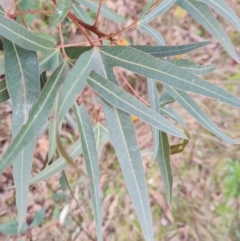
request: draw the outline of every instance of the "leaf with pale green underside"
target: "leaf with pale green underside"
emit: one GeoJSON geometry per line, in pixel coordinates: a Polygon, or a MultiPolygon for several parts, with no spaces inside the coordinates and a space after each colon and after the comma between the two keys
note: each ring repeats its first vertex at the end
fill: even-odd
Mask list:
{"type": "Polygon", "coordinates": [[[91,88],[99,95],[109,103],[114,106],[128,113],[137,117],[147,123],[151,125],[160,130],[163,130],[168,133],[172,135],[177,136],[181,138],[185,138],[185,135],[180,131],[173,125],[165,119],[159,114],[149,108],[132,95],[126,92],[120,88],[116,85],[94,72],[92,72],[89,76],[87,81],[91,88]]]}
{"type": "Polygon", "coordinates": [[[164,189],[165,191],[168,204],[169,205],[171,204],[172,196],[172,174],[170,160],[170,153],[169,146],[168,137],[166,133],[160,131],[159,134],[159,147],[158,152],[156,157],[156,161],[157,161],[159,165],[162,178],[164,185],[164,189]]]}
{"type": "Polygon", "coordinates": [[[239,142],[229,137],[222,132],[210,119],[205,113],[197,104],[193,99],[184,92],[179,90],[177,90],[168,86],[165,86],[166,90],[176,99],[183,108],[197,120],[200,124],[220,138],[225,141],[232,144],[239,144],[239,142]]]}
{"type": "Polygon", "coordinates": [[[55,9],[55,13],[50,19],[50,26],[53,27],[55,26],[63,20],[67,15],[71,7],[71,0],[57,0],[56,8],[55,9]]]}
{"type": "MultiPolygon", "coordinates": [[[[11,98],[13,116],[12,117],[12,136],[14,139],[22,126],[27,120],[29,116],[29,113],[36,102],[40,93],[39,68],[37,56],[36,52],[24,49],[16,45],[8,40],[3,38],[4,48],[4,55],[6,74],[6,81],[9,94],[11,98]]],[[[16,192],[16,201],[18,212],[18,217],[19,229],[20,229],[25,219],[27,208],[27,204],[28,190],[33,158],[33,154],[36,142],[36,139],[35,139],[25,147],[23,149],[18,155],[14,156],[13,165],[13,174],[16,192]]]]}
{"type": "Polygon", "coordinates": [[[0,103],[1,103],[9,99],[10,98],[9,95],[6,84],[6,82],[7,81],[4,80],[0,81],[0,103]]]}
{"type": "Polygon", "coordinates": [[[172,64],[176,65],[181,68],[185,69],[187,71],[193,73],[191,74],[200,75],[204,75],[208,74],[212,72],[216,69],[216,66],[212,65],[208,65],[204,66],[199,65],[196,63],[190,60],[184,59],[173,59],[169,60],[164,60],[172,64]]]}
{"type": "Polygon", "coordinates": [[[95,140],[89,116],[86,108],[83,104],[79,107],[73,104],[73,109],[76,119],[81,139],[81,143],[83,154],[84,159],[88,175],[91,194],[93,205],[94,215],[97,232],[97,239],[98,241],[102,240],[102,218],[101,195],[101,186],[99,166],[95,140]]]}
{"type": "Polygon", "coordinates": [[[94,50],[90,50],[90,51],[83,53],[79,58],[74,66],[71,70],[66,79],[64,82],[62,89],[59,95],[58,110],[57,120],[59,124],[60,123],[69,109],[73,104],[78,95],[81,93],[84,88],[85,87],[87,78],[89,74],[93,67],[92,65],[93,51],[94,50]]]}
{"type": "Polygon", "coordinates": [[[217,86],[205,81],[199,77],[194,75],[187,71],[175,65],[169,63],[165,61],[157,59],[151,56],[131,47],[124,47],[116,49],[109,47],[99,49],[99,52],[103,60],[103,62],[107,63],[109,67],[120,66],[127,69],[131,71],[152,79],[156,80],[162,83],[173,87],[179,89],[196,93],[212,98],[216,99],[232,106],[240,108],[240,99],[236,97],[224,90],[217,86]]]}
{"type": "MultiPolygon", "coordinates": [[[[104,101],[103,102],[103,106],[104,112],[107,122],[107,124],[111,141],[116,151],[117,156],[121,166],[126,185],[128,190],[137,214],[145,239],[149,241],[153,240],[152,220],[148,197],[146,184],[143,169],[140,151],[137,142],[135,130],[131,119],[131,115],[118,109],[104,101]]],[[[103,61],[98,51],[96,51],[94,61],[94,70],[98,73],[102,75],[106,78],[110,80],[115,84],[117,84],[114,73],[112,68],[108,69],[107,63],[103,61]]]]}
{"type": "MultiPolygon", "coordinates": [[[[147,82],[148,91],[149,95],[150,105],[151,109],[158,113],[160,113],[160,110],[158,100],[158,91],[155,83],[156,82],[151,79],[148,79],[147,82]]],[[[159,145],[159,131],[157,128],[153,127],[152,127],[153,145],[154,143],[153,154],[153,163],[155,159],[158,151],[159,145]]]]}
{"type": "MultiPolygon", "coordinates": [[[[60,157],[50,165],[48,166],[43,170],[42,171],[31,178],[30,183],[31,185],[47,179],[48,178],[65,169],[68,165],[68,163],[63,159],[65,158],[60,157]]],[[[93,128],[94,135],[96,143],[96,146],[98,154],[98,158],[100,158],[103,148],[104,144],[108,141],[109,141],[109,134],[104,124],[98,123],[93,128]]],[[[68,152],[69,156],[74,160],[75,159],[82,154],[82,150],[80,140],[78,140],[69,148],[68,152]]]]}
{"type": "Polygon", "coordinates": [[[23,48],[35,51],[45,52],[54,51],[55,48],[56,50],[55,44],[43,38],[39,37],[31,32],[27,30],[21,25],[12,20],[9,19],[1,15],[0,16],[0,36],[2,36],[7,39],[20,46],[23,48]]]}
{"type": "Polygon", "coordinates": [[[93,21],[90,17],[87,12],[82,9],[81,6],[78,5],[80,4],[74,3],[72,4],[72,8],[76,16],[83,20],[85,22],[91,25],[93,25],[93,21]]]}
{"type": "MultiPolygon", "coordinates": [[[[100,16],[104,17],[112,21],[117,22],[124,23],[126,20],[122,17],[116,14],[116,12],[107,7],[105,3],[103,2],[101,7],[100,16]]],[[[92,11],[96,13],[98,12],[99,2],[83,0],[75,0],[80,4],[82,4],[89,8],[92,11]]]]}
{"type": "Polygon", "coordinates": [[[213,15],[206,4],[195,0],[177,0],[176,4],[178,5],[185,10],[203,26],[211,35],[217,39],[233,59],[239,62],[239,58],[235,51],[233,46],[231,42],[218,22],[214,17],[213,15]]]}
{"type": "Polygon", "coordinates": [[[26,146],[31,142],[37,138],[38,134],[41,130],[42,126],[47,122],[49,115],[53,106],[56,95],[60,87],[65,79],[66,68],[66,64],[63,62],[53,73],[49,79],[44,87],[38,100],[30,112],[29,117],[16,136],[0,160],[0,174],[12,163],[14,159],[24,148],[26,146]]]}
{"type": "Polygon", "coordinates": [[[61,53],[59,49],[55,49],[57,50],[47,53],[39,60],[40,74],[44,72],[46,70],[54,71],[62,61],[62,58],[61,53]]]}
{"type": "Polygon", "coordinates": [[[141,157],[140,151],[138,145],[135,132],[134,127],[132,123],[130,115],[122,111],[118,110],[107,103],[105,101],[103,104],[105,116],[106,116],[107,124],[110,135],[110,139],[115,149],[122,171],[125,181],[127,187],[130,195],[138,216],[139,221],[141,225],[144,236],[147,241],[152,241],[153,240],[152,220],[148,197],[147,189],[144,174],[141,157]]]}
{"type": "Polygon", "coordinates": [[[160,32],[155,29],[147,24],[148,23],[142,23],[138,25],[140,29],[149,35],[154,39],[156,40],[159,45],[165,45],[165,41],[163,37],[160,32]]]}
{"type": "Polygon", "coordinates": [[[239,18],[232,8],[223,0],[198,0],[210,6],[221,15],[227,19],[235,26],[238,31],[240,31],[240,20],[239,18]]]}
{"type": "MultiPolygon", "coordinates": [[[[134,48],[153,56],[157,58],[161,58],[166,57],[183,54],[187,53],[210,44],[210,42],[199,42],[201,43],[187,44],[189,45],[171,46],[157,46],[137,45],[131,45],[130,47],[134,48]]],[[[69,58],[73,60],[77,60],[81,54],[91,49],[91,47],[87,46],[80,46],[78,47],[69,47],[65,48],[65,50],[69,58]]],[[[120,46],[112,46],[111,48],[116,50],[117,51],[123,48],[120,46]]],[[[104,48],[106,47],[99,47],[99,49],[104,48]]]]}
{"type": "Polygon", "coordinates": [[[8,235],[13,235],[22,234],[26,232],[28,228],[28,225],[25,223],[23,224],[21,229],[19,230],[18,231],[19,223],[17,221],[13,220],[12,220],[8,222],[3,224],[0,224],[0,233],[8,235]]]}
{"type": "Polygon", "coordinates": [[[170,8],[171,8],[176,1],[177,0],[165,0],[161,2],[162,3],[155,7],[154,8],[154,9],[144,16],[139,22],[140,23],[147,23],[162,15],[164,13],[170,8]]]}

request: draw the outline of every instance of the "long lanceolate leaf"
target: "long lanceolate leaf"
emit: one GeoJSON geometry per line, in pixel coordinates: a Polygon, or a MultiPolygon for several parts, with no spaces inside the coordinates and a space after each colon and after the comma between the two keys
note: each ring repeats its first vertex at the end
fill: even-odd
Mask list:
{"type": "Polygon", "coordinates": [[[124,91],[116,85],[94,72],[92,72],[88,78],[88,84],[104,99],[109,103],[114,106],[141,119],[146,122],[159,129],[176,136],[183,138],[185,138],[185,135],[169,122],[160,115],[149,108],[137,99],[130,94],[124,91]]]}
{"type": "Polygon", "coordinates": [[[176,66],[161,60],[155,58],[135,49],[128,47],[124,47],[117,50],[110,47],[105,48],[99,49],[102,59],[110,65],[115,66],[120,66],[149,78],[157,80],[165,84],[182,90],[194,92],[208,97],[213,98],[233,106],[240,108],[240,99],[232,95],[219,87],[207,82],[195,75],[176,66]]]}
{"type": "MultiPolygon", "coordinates": [[[[14,139],[21,127],[27,120],[30,112],[40,93],[39,69],[37,56],[36,52],[24,49],[18,46],[6,39],[3,39],[4,45],[4,55],[6,70],[6,78],[9,94],[11,98],[13,115],[12,122],[12,135],[14,139]]],[[[27,203],[28,191],[34,148],[35,148],[36,140],[27,145],[18,155],[14,157],[13,166],[13,174],[16,191],[16,202],[18,210],[18,215],[19,229],[23,223],[27,208],[27,203]]]]}
{"type": "Polygon", "coordinates": [[[22,151],[24,147],[37,138],[38,133],[40,132],[42,127],[47,121],[53,105],[57,93],[61,85],[65,79],[65,63],[63,62],[53,73],[49,79],[44,87],[40,96],[38,100],[32,109],[27,120],[18,133],[15,137],[11,144],[0,160],[0,173],[2,173],[13,161],[16,156],[22,151]]]}
{"type": "Polygon", "coordinates": [[[150,8],[154,2],[154,0],[148,0],[146,5],[143,10],[140,16],[138,21],[141,22],[142,18],[144,18],[144,16],[145,16],[147,12],[150,8]]]}
{"type": "MultiPolygon", "coordinates": [[[[120,110],[109,104],[105,101],[103,101],[103,106],[104,112],[107,122],[110,138],[113,145],[116,151],[118,159],[119,160],[126,184],[130,195],[137,213],[139,221],[143,231],[144,236],[147,241],[153,240],[152,220],[146,185],[143,169],[140,151],[138,145],[135,131],[134,127],[132,123],[131,116],[127,113],[120,110]]],[[[113,71],[112,66],[108,66],[108,63],[103,61],[98,51],[96,51],[95,60],[95,71],[103,75],[104,77],[109,79],[116,84],[117,84],[113,71]]]]}
{"type": "MultiPolygon", "coordinates": [[[[189,45],[171,46],[157,46],[137,45],[132,45],[131,47],[139,50],[155,57],[160,58],[166,57],[183,54],[190,52],[194,50],[205,46],[211,43],[209,42],[199,42],[201,43],[187,44],[189,45]]],[[[65,50],[70,59],[75,60],[77,60],[81,54],[90,50],[92,48],[88,46],[80,46],[78,47],[67,47],[65,50]]],[[[122,47],[120,46],[114,46],[110,48],[117,50],[115,51],[121,51],[122,47]]],[[[104,47],[100,47],[100,49],[102,48],[106,48],[104,47]]]]}
{"type": "Polygon", "coordinates": [[[101,198],[101,186],[99,169],[98,158],[94,136],[91,124],[86,107],[83,105],[78,108],[74,104],[73,109],[77,121],[78,127],[80,134],[82,149],[85,162],[89,179],[91,195],[93,204],[94,214],[97,231],[97,239],[98,241],[102,240],[102,221],[101,198]]]}
{"type": "Polygon", "coordinates": [[[232,144],[239,144],[239,142],[229,137],[222,132],[210,119],[205,113],[197,104],[193,99],[184,92],[179,90],[177,90],[169,86],[165,86],[166,90],[173,96],[186,111],[190,114],[203,126],[211,132],[223,140],[232,144]]]}
{"type": "Polygon", "coordinates": [[[224,31],[219,24],[217,20],[216,20],[206,4],[200,2],[195,0],[177,0],[177,2],[176,2],[180,7],[184,9],[194,18],[211,34],[219,41],[229,54],[232,58],[239,62],[239,58],[235,51],[233,46],[227,35],[226,35],[224,31]]]}
{"type": "Polygon", "coordinates": [[[90,72],[93,68],[92,63],[93,54],[93,50],[89,50],[91,51],[86,52],[81,55],[76,63],[73,68],[72,68],[63,85],[62,90],[59,97],[58,110],[58,116],[57,118],[59,124],[62,120],[69,109],[73,104],[78,94],[82,93],[81,92],[84,88],[85,87],[87,78],[90,72]]]}
{"type": "Polygon", "coordinates": [[[202,2],[209,5],[210,6],[216,11],[231,22],[236,28],[239,32],[240,30],[240,20],[238,16],[236,14],[233,9],[231,9],[229,5],[223,0],[199,0],[202,2]]]}
{"type": "Polygon", "coordinates": [[[167,134],[161,131],[159,133],[159,147],[156,159],[159,165],[161,174],[163,180],[165,192],[166,193],[167,201],[169,205],[171,204],[172,194],[172,174],[170,160],[170,153],[168,139],[167,134]]]}
{"type": "Polygon", "coordinates": [[[117,156],[121,166],[122,171],[129,193],[131,197],[137,213],[143,232],[144,236],[147,241],[153,241],[152,219],[149,204],[146,184],[145,181],[140,151],[138,146],[133,124],[129,115],[115,108],[113,109],[111,105],[105,102],[103,106],[104,106],[104,111],[106,118],[111,141],[113,144],[116,151],[117,156]]]}
{"type": "Polygon", "coordinates": [[[1,15],[0,16],[0,35],[9,40],[24,48],[31,50],[45,52],[53,51],[55,47],[54,43],[51,42],[32,33],[19,24],[1,15]]]}

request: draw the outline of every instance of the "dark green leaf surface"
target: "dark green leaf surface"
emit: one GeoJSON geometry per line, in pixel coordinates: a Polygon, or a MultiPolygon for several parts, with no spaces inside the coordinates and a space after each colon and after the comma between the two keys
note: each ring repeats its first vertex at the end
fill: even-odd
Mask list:
{"type": "Polygon", "coordinates": [[[92,72],[88,78],[88,83],[91,87],[95,91],[104,99],[109,103],[114,106],[141,119],[145,122],[153,126],[158,129],[162,130],[173,135],[181,138],[185,138],[185,135],[169,122],[160,115],[149,108],[137,99],[130,94],[124,91],[116,85],[94,72],[92,72]]]}
{"type": "Polygon", "coordinates": [[[53,27],[55,26],[65,18],[69,11],[71,7],[71,0],[57,0],[57,4],[55,9],[55,13],[50,20],[50,26],[53,27]]]}
{"type": "Polygon", "coordinates": [[[54,51],[55,47],[54,43],[51,42],[43,38],[39,37],[31,32],[25,29],[24,27],[17,23],[1,15],[0,16],[0,36],[2,36],[23,48],[31,50],[45,52],[54,51]]]}
{"type": "MultiPolygon", "coordinates": [[[[4,45],[4,57],[6,68],[6,80],[9,94],[11,98],[13,115],[12,120],[12,136],[14,139],[22,126],[27,120],[29,116],[29,113],[36,102],[40,93],[39,69],[37,56],[36,52],[22,48],[18,46],[6,39],[3,39],[4,45]]],[[[18,212],[18,217],[19,229],[25,220],[25,217],[27,209],[27,204],[28,190],[34,151],[36,140],[34,140],[26,146],[18,155],[14,157],[13,166],[13,172],[16,194],[16,201],[18,212]]]]}
{"type": "MultiPolygon", "coordinates": [[[[187,53],[210,44],[210,42],[201,42],[199,43],[176,46],[154,46],[138,45],[134,45],[128,46],[134,48],[151,55],[157,58],[160,58],[178,55],[187,53]]],[[[77,60],[81,54],[91,49],[91,47],[87,46],[81,46],[77,47],[67,47],[65,50],[70,59],[75,60],[77,60]]],[[[123,46],[111,46],[112,50],[121,51],[122,47],[123,46]]],[[[99,49],[105,48],[107,47],[99,47],[99,49]]]]}
{"type": "Polygon", "coordinates": [[[163,105],[169,104],[175,102],[175,99],[166,91],[164,91],[160,98],[159,103],[160,106],[165,106],[163,105]]]}
{"type": "Polygon", "coordinates": [[[226,35],[224,31],[209,9],[207,5],[199,1],[193,0],[177,0],[177,2],[176,2],[180,7],[184,9],[194,18],[214,37],[217,39],[226,50],[232,58],[238,62],[239,62],[239,58],[235,51],[233,46],[227,35],[226,35]]]}
{"type": "Polygon", "coordinates": [[[97,240],[100,241],[102,240],[102,218],[101,195],[101,185],[99,169],[98,158],[94,136],[89,116],[86,107],[83,105],[77,108],[76,104],[72,107],[76,118],[79,131],[81,138],[81,143],[84,159],[88,174],[91,194],[93,205],[94,215],[97,232],[97,240]]]}
{"type": "Polygon", "coordinates": [[[57,120],[60,124],[62,120],[69,109],[73,104],[78,95],[84,88],[85,87],[87,78],[90,72],[93,68],[92,63],[93,54],[93,50],[89,50],[91,51],[86,52],[80,56],[78,60],[68,75],[63,85],[62,90],[60,93],[59,97],[58,110],[58,115],[57,120]]]}
{"type": "Polygon", "coordinates": [[[45,214],[45,209],[43,206],[36,214],[31,225],[34,227],[38,227],[44,220],[45,214]]]}
{"type": "Polygon", "coordinates": [[[137,50],[130,47],[122,47],[117,50],[110,47],[98,49],[101,55],[104,62],[106,62],[111,66],[120,66],[144,76],[150,78],[157,80],[165,84],[182,90],[194,92],[208,97],[213,98],[233,106],[240,108],[240,99],[234,96],[217,86],[205,81],[197,76],[194,75],[189,72],[182,69],[177,66],[155,58],[149,55],[137,50]]]}
{"type": "Polygon", "coordinates": [[[172,174],[170,160],[170,153],[168,139],[167,134],[161,131],[159,133],[159,147],[156,159],[159,165],[162,178],[167,199],[168,205],[172,204],[171,203],[172,197],[172,174]]]}
{"type": "Polygon", "coordinates": [[[239,144],[239,142],[229,137],[222,132],[210,119],[205,113],[197,104],[193,99],[184,92],[173,88],[168,86],[165,86],[166,90],[176,99],[183,108],[197,120],[200,124],[220,138],[227,142],[228,142],[232,144],[239,144]]]}
{"type": "Polygon", "coordinates": [[[10,97],[7,89],[6,82],[5,80],[1,81],[0,82],[0,103],[1,103],[9,99],[10,97]]]}
{"type": "Polygon", "coordinates": [[[61,85],[65,79],[65,72],[66,66],[64,61],[54,72],[44,87],[40,96],[37,102],[33,107],[29,115],[29,117],[16,136],[9,147],[0,160],[0,174],[12,163],[14,159],[23,149],[27,145],[36,138],[42,127],[47,120],[54,103],[55,98],[58,91],[61,85]]]}

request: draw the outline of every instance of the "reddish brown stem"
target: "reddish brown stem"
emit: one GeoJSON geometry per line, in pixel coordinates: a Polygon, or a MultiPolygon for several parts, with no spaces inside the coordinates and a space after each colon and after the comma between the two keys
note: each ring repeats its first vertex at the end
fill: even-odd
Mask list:
{"type": "Polygon", "coordinates": [[[102,104],[98,115],[96,119],[97,124],[99,121],[100,115],[102,111],[102,104]]]}
{"type": "Polygon", "coordinates": [[[64,46],[63,48],[64,44],[63,35],[62,34],[61,23],[58,24],[59,28],[59,34],[61,45],[63,58],[65,59],[67,56],[65,50],[64,46]]]}
{"type": "Polygon", "coordinates": [[[25,11],[17,12],[11,15],[9,14],[11,17],[12,18],[13,18],[20,15],[31,14],[48,14],[55,13],[55,11],[47,10],[29,10],[25,11]]]}
{"type": "Polygon", "coordinates": [[[100,1],[97,14],[95,22],[93,26],[93,28],[97,28],[98,22],[98,21],[100,14],[102,4],[102,0],[100,0],[100,1]]]}
{"type": "Polygon", "coordinates": [[[20,2],[15,0],[15,3],[18,10],[19,11],[22,22],[26,29],[28,28],[25,20],[21,13],[22,13],[20,8],[18,4],[20,2]]]}
{"type": "Polygon", "coordinates": [[[130,89],[137,98],[139,98],[139,100],[141,100],[145,105],[150,106],[150,104],[143,99],[134,89],[130,84],[126,78],[125,78],[121,72],[121,70],[120,72],[117,68],[117,71],[118,73],[125,82],[130,89]]]}

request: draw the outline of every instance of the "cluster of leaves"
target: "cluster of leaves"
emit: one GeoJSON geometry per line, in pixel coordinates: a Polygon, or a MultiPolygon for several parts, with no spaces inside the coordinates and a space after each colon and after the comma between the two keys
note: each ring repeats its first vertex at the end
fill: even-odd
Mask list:
{"type": "MultiPolygon", "coordinates": [[[[111,20],[119,22],[124,20],[112,11],[103,3],[81,0],[74,1],[68,0],[52,1],[56,4],[54,13],[49,21],[52,28],[58,25],[61,34],[61,22],[67,17],[71,19],[85,35],[89,42],[90,46],[79,46],[65,47],[62,40],[60,46],[31,32],[19,22],[14,21],[14,16],[0,9],[0,35],[2,39],[0,47],[4,54],[3,60],[5,67],[2,71],[0,85],[0,102],[7,101],[12,107],[12,142],[0,160],[0,174],[12,164],[16,195],[19,229],[23,225],[27,207],[28,186],[44,180],[65,168],[69,164],[73,166],[78,170],[73,160],[83,153],[89,180],[98,240],[102,240],[102,227],[101,190],[100,184],[99,159],[105,142],[110,141],[114,147],[121,166],[126,185],[133,202],[145,239],[150,241],[154,239],[151,214],[141,157],[131,116],[135,116],[152,127],[153,140],[154,144],[153,157],[159,164],[167,199],[170,205],[172,196],[172,175],[169,155],[182,150],[187,143],[189,136],[183,121],[169,104],[176,101],[202,125],[217,136],[227,142],[234,144],[240,143],[226,135],[213,123],[201,108],[186,92],[192,92],[213,98],[238,108],[240,107],[240,99],[232,95],[219,87],[205,81],[197,75],[209,74],[216,68],[212,65],[202,66],[187,59],[171,60],[166,57],[187,53],[210,43],[205,42],[179,46],[164,46],[164,40],[160,33],[147,24],[165,12],[175,3],[188,12],[219,41],[233,59],[239,63],[239,59],[229,39],[210,11],[208,5],[232,22],[236,28],[240,31],[240,20],[231,8],[222,0],[217,1],[209,0],[164,0],[159,5],[157,1],[149,0],[143,10],[139,18],[135,21],[129,27],[118,33],[105,34],[98,30],[97,25],[99,14],[111,20]],[[116,65],[148,78],[149,106],[119,87],[114,72],[116,65]],[[96,40],[91,40],[84,30],[90,31],[98,37],[98,44],[103,40],[108,40],[108,44],[114,43],[116,35],[127,30],[132,27],[138,27],[155,39],[160,46],[93,46],[96,40]],[[75,101],[86,85],[90,86],[101,98],[106,124],[97,122],[93,127],[85,105],[77,106],[75,101]],[[61,143],[58,133],[70,108],[72,108],[79,131],[80,137],[66,153],[61,143]],[[49,150],[44,170],[31,178],[32,157],[37,140],[47,129],[49,134],[49,150]],[[180,146],[170,147],[168,141],[168,134],[185,139],[180,146]],[[83,5],[96,13],[96,22],[92,22],[83,5]],[[156,82],[160,82],[165,90],[159,99],[156,82]],[[164,117],[165,115],[182,126],[184,133],[164,117]],[[57,149],[60,158],[51,163],[57,149]]],[[[26,13],[45,13],[40,9],[26,10],[26,13]]],[[[27,6],[28,0],[22,0],[27,6]]]]}

